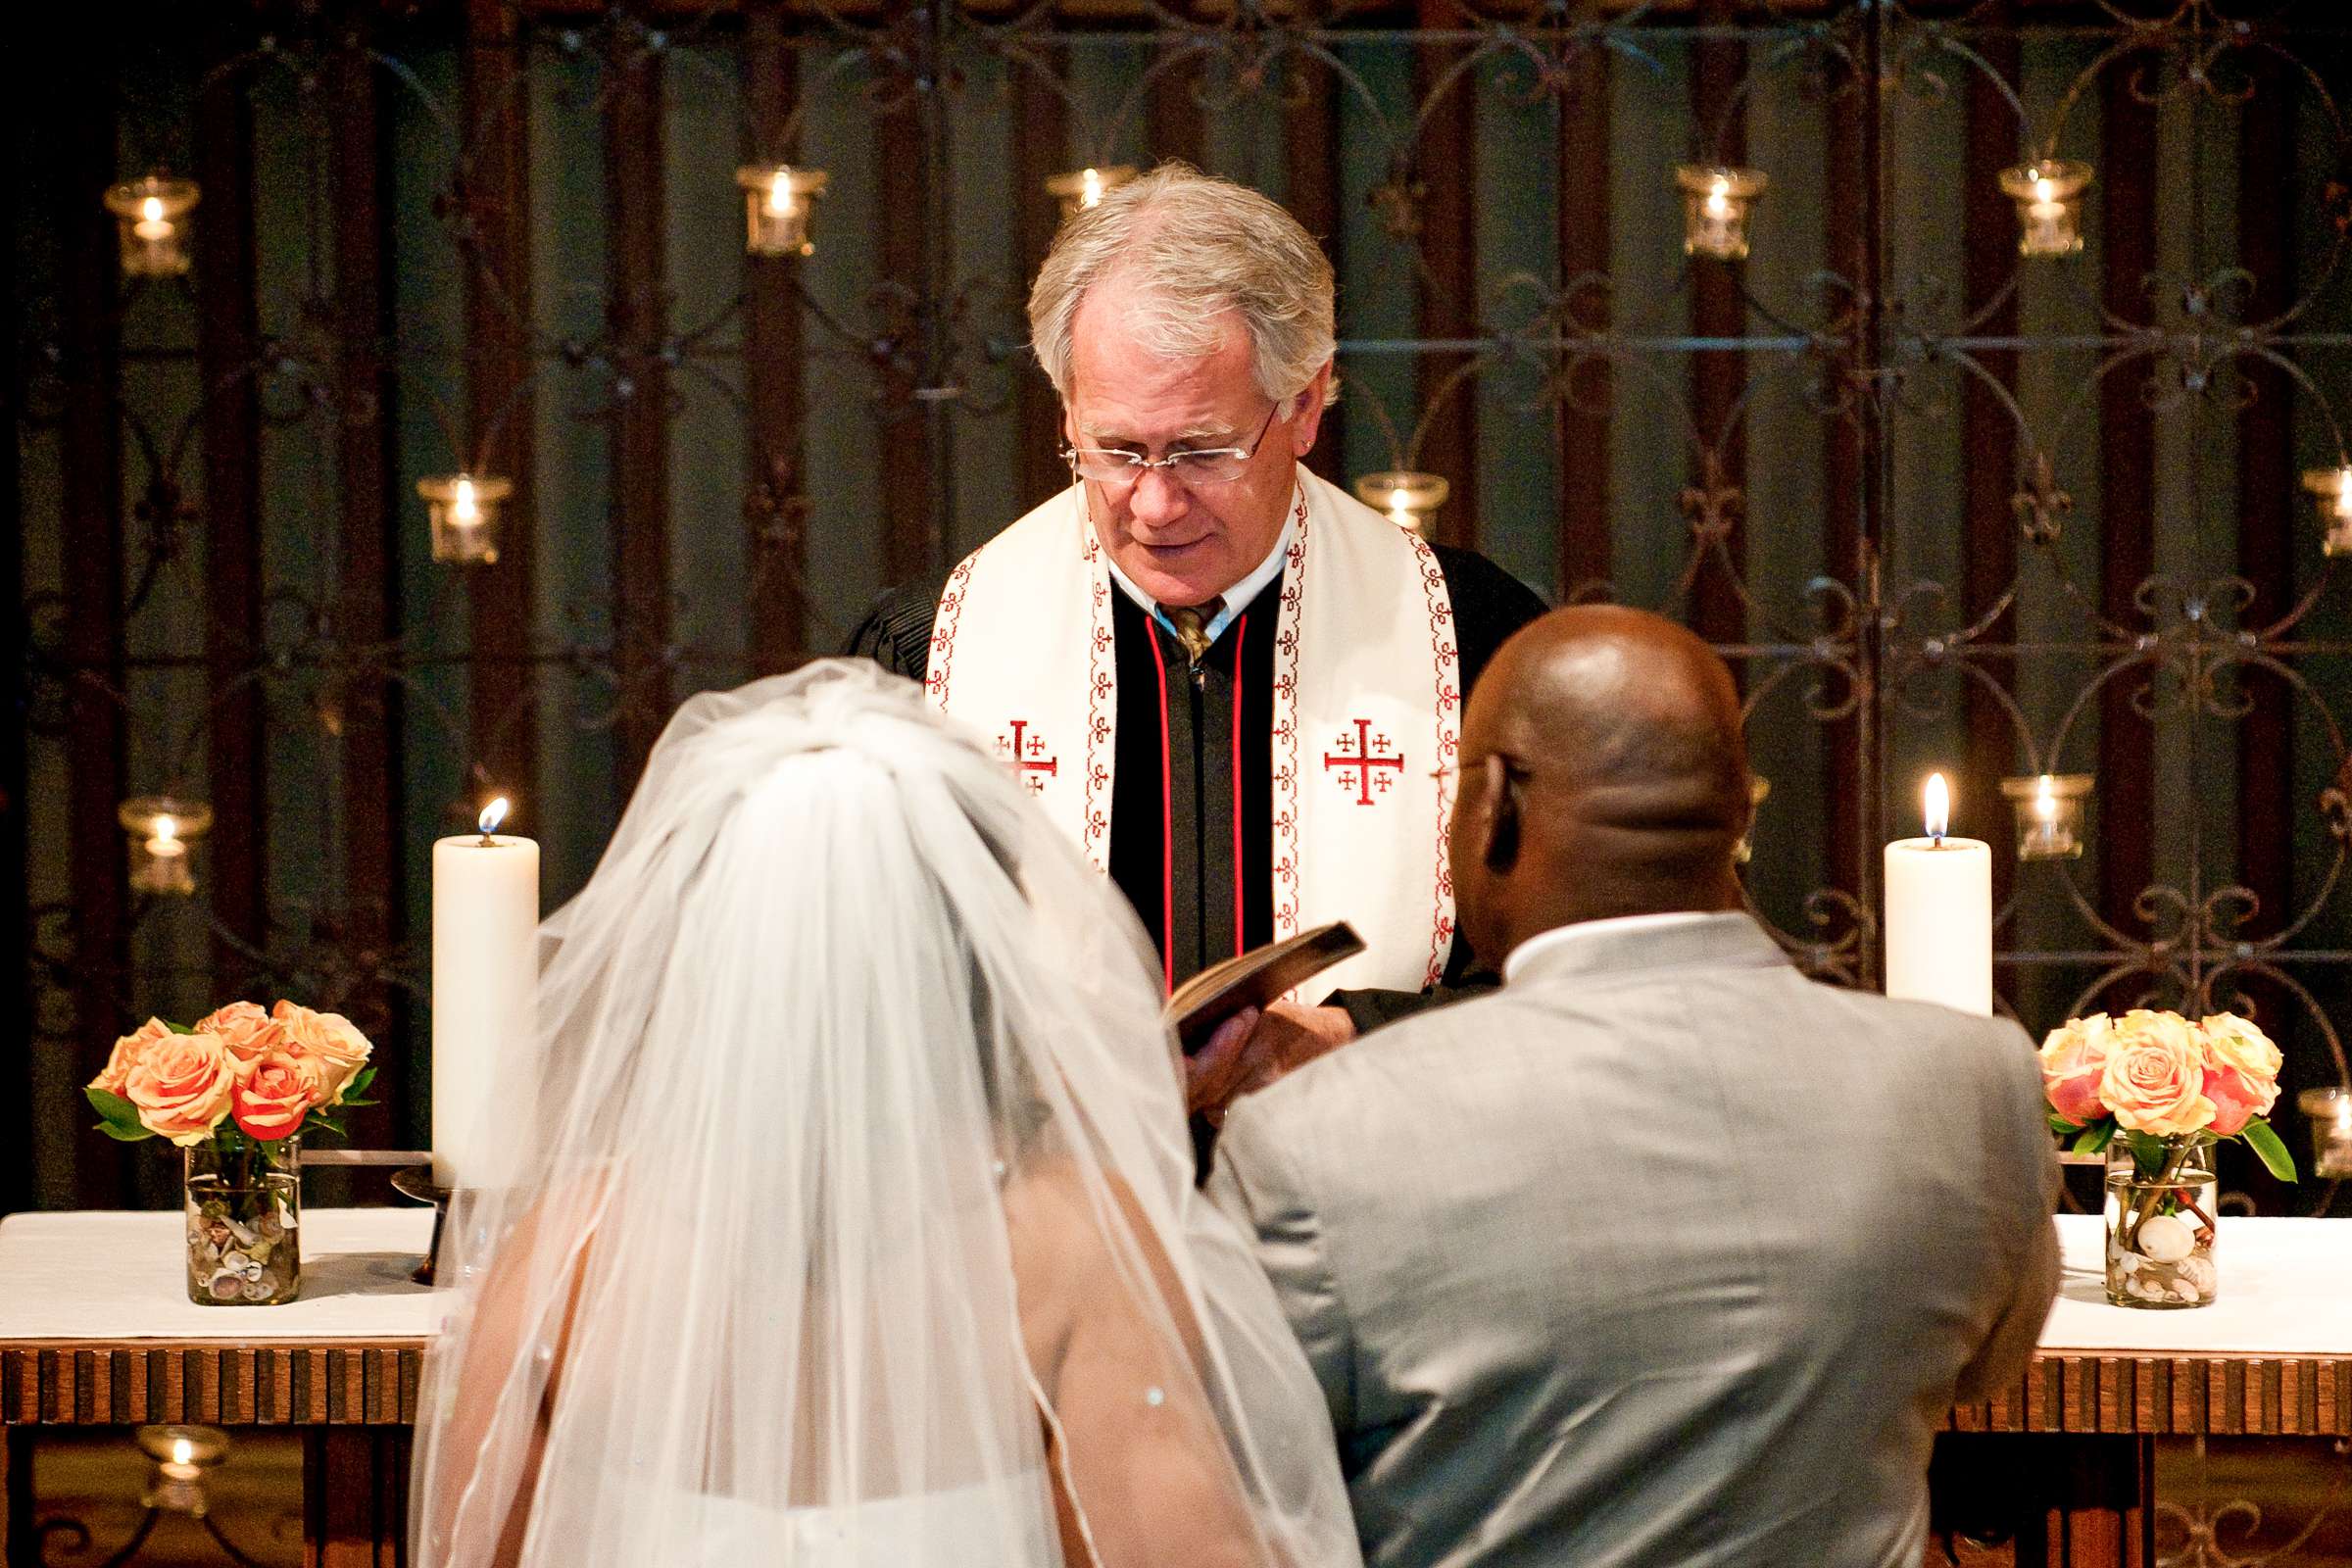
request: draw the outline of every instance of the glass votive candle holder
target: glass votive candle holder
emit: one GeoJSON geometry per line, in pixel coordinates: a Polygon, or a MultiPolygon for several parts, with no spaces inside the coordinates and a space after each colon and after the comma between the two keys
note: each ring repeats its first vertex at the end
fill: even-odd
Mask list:
{"type": "Polygon", "coordinates": [[[2316,1176],[2328,1179],[2352,1178],[2352,1090],[2338,1085],[2304,1090],[2298,1097],[2298,1107],[2310,1121],[2313,1144],[2312,1173],[2316,1176]]]}
{"type": "Polygon", "coordinates": [[[1116,165],[1100,168],[1093,167],[1050,177],[1044,183],[1046,191],[1058,199],[1061,219],[1066,220],[1078,212],[1098,206],[1105,193],[1129,182],[1137,176],[1133,166],[1116,165]]]}
{"type": "Polygon", "coordinates": [[[143,1499],[146,1507],[201,1518],[208,1509],[201,1482],[204,1471],[223,1461],[229,1446],[228,1433],[219,1428],[193,1425],[140,1426],[135,1436],[136,1445],[157,1462],[157,1474],[143,1499]]]}
{"type": "Polygon", "coordinates": [[[129,887],[135,892],[154,895],[190,896],[195,890],[191,860],[192,845],[207,833],[215,820],[211,807],[200,802],[160,795],[134,798],[122,802],[117,817],[129,842],[129,887]]]}
{"type": "Polygon", "coordinates": [[[188,216],[199,200],[200,190],[194,181],[151,174],[141,179],[110,186],[102,200],[117,218],[121,263],[123,273],[129,276],[172,276],[188,272],[191,263],[187,247],[188,216]]]}
{"type": "Polygon", "coordinates": [[[1359,500],[1385,514],[1396,525],[1428,538],[1438,512],[1450,496],[1450,482],[1444,476],[1421,470],[1381,470],[1359,476],[1352,485],[1359,500]]]}
{"type": "Polygon", "coordinates": [[[2083,243],[2081,225],[2081,195],[2093,179],[2091,165],[2070,160],[2045,160],[2003,170],[1998,176],[2000,188],[2016,202],[2021,228],[2019,251],[2025,257],[2065,257],[2080,253],[2083,243]]]}
{"type": "Polygon", "coordinates": [[[760,257],[808,256],[814,251],[809,226],[814,200],[825,192],[830,177],[824,171],[780,165],[758,165],[739,168],[736,176],[745,198],[748,253],[760,257]]]}
{"type": "Polygon", "coordinates": [[[2325,527],[2322,546],[2324,554],[2329,557],[2352,554],[2352,465],[2338,467],[2304,470],[2302,486],[2318,500],[2325,527]]]}
{"type": "Polygon", "coordinates": [[[2084,854],[2083,809],[2094,780],[2089,774],[2039,775],[2002,779],[2001,792],[2010,801],[2017,815],[2018,858],[2025,861],[2079,858],[2084,854]]]}
{"type": "Polygon", "coordinates": [[[417,481],[416,490],[428,505],[432,560],[443,563],[492,564],[497,562],[501,505],[513,492],[513,482],[500,476],[463,473],[428,476],[417,481]]]}
{"type": "Polygon", "coordinates": [[[1728,261],[1740,260],[1749,256],[1747,223],[1753,202],[1768,188],[1768,177],[1761,170],[1726,165],[1682,165],[1675,170],[1675,182],[1684,194],[1686,221],[1685,253],[1728,261]]]}

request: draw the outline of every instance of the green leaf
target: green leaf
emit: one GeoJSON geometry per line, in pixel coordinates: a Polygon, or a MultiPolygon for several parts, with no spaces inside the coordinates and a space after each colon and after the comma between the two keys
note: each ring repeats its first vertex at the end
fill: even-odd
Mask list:
{"type": "Polygon", "coordinates": [[[2103,1120],[2082,1128],[2070,1149],[2073,1153],[2083,1155],[2093,1155],[2103,1152],[2112,1139],[2116,1129],[2111,1121],[2103,1120]]]}
{"type": "Polygon", "coordinates": [[[353,1103],[352,1098],[365,1093],[374,1080],[378,1069],[371,1065],[360,1069],[345,1086],[343,1103],[353,1103]]]}
{"type": "Polygon", "coordinates": [[[142,1125],[132,1129],[127,1129],[109,1122],[102,1121],[96,1125],[96,1130],[116,1141],[129,1143],[144,1141],[155,1136],[142,1125]]]}
{"type": "Polygon", "coordinates": [[[139,1120],[136,1107],[125,1099],[94,1087],[85,1088],[85,1098],[102,1118],[105,1125],[116,1128],[136,1131],[136,1136],[151,1136],[139,1120]]]}
{"type": "Polygon", "coordinates": [[[2079,1132],[2082,1126],[2052,1109],[2047,1115],[2047,1125],[2051,1132],[2062,1137],[2079,1132]]]}
{"type": "Polygon", "coordinates": [[[195,1032],[192,1027],[167,1019],[161,1020],[172,1033],[182,1035],[190,1035],[195,1032]]]}
{"type": "Polygon", "coordinates": [[[2126,1135],[2139,1174],[2145,1179],[2154,1179],[2162,1174],[2169,1152],[2165,1140],[2159,1136],[2139,1131],[2129,1131],[2126,1135]]]}
{"type": "Polygon", "coordinates": [[[2273,1128],[2262,1117],[2249,1120],[2241,1135],[2272,1175],[2279,1180],[2291,1183],[2297,1180],[2292,1156],[2273,1128]]]}

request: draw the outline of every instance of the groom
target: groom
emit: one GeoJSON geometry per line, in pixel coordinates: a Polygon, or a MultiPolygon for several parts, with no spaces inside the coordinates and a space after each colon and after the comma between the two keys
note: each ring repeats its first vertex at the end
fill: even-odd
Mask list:
{"type": "Polygon", "coordinates": [[[2055,1176],[2033,1050],[2015,1024],[1817,985],[1799,975],[1743,906],[1733,859],[1750,809],[1739,704],[1726,666],[1688,631],[1637,611],[1592,607],[1552,612],[1506,642],[1468,705],[1448,855],[1465,933],[1482,959],[1501,964],[1502,991],[1402,1021],[1235,1104],[1209,1189],[1251,1236],[1325,1391],[1369,1568],[1486,1565],[1916,1565],[1926,1541],[1928,1449],[1945,1409],[2016,1379],[2031,1354],[2056,1285],[2055,1176]]]}

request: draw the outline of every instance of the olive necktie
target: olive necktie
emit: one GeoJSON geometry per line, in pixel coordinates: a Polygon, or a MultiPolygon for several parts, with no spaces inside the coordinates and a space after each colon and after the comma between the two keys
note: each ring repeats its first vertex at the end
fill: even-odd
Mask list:
{"type": "Polygon", "coordinates": [[[1222,609],[1222,598],[1213,598],[1205,604],[1196,607],[1161,607],[1187,653],[1189,662],[1196,667],[1211,642],[1206,625],[1222,609]]]}

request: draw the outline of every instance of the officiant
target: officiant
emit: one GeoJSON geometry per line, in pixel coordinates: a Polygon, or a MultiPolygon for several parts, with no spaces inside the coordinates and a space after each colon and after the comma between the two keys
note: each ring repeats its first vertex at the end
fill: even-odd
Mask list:
{"type": "Polygon", "coordinates": [[[1060,397],[1072,485],[1016,520],[937,582],[892,590],[855,634],[851,649],[924,684],[933,704],[981,732],[1095,865],[1111,876],[1143,918],[1170,989],[1210,963],[1334,918],[1351,922],[1368,950],[1331,972],[1325,1006],[1271,1008],[1257,1028],[1330,1045],[1417,1006],[1465,977],[1444,847],[1463,698],[1495,647],[1544,608],[1529,590],[1477,553],[1427,544],[1301,466],[1334,396],[1334,270],[1315,242],[1284,209],[1250,189],[1172,163],[1116,189],[1063,223],[1027,305],[1035,351],[1060,397]]]}

